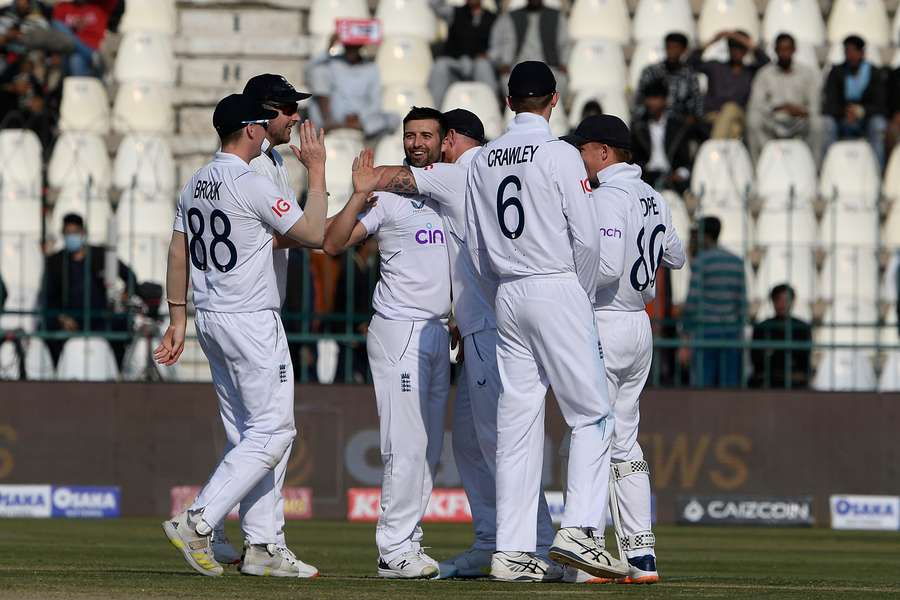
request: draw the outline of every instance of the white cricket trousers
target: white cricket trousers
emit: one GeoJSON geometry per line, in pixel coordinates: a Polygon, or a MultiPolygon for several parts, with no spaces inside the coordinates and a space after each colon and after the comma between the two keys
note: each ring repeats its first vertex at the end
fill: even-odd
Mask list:
{"type": "Polygon", "coordinates": [[[374,384],[380,427],[380,447],[384,467],[381,495],[381,513],[376,529],[376,542],[381,558],[390,561],[411,550],[418,549],[423,534],[420,524],[432,492],[434,478],[442,447],[445,414],[450,382],[449,339],[447,324],[439,320],[421,321],[388,320],[376,314],[371,321],[367,338],[367,351],[374,384]]]}
{"type": "Polygon", "coordinates": [[[543,460],[545,397],[549,385],[553,390],[561,411],[572,432],[563,527],[598,527],[595,499],[608,497],[610,444],[613,427],[605,385],[605,373],[591,302],[573,273],[548,276],[530,276],[501,282],[495,299],[500,340],[497,355],[503,390],[498,405],[497,480],[497,550],[534,552],[536,548],[536,518],[543,460]]]}
{"type": "MultiPolygon", "coordinates": [[[[475,534],[474,549],[494,551],[496,547],[496,483],[497,409],[502,388],[496,358],[498,335],[496,328],[489,328],[464,337],[464,359],[458,380],[454,405],[452,438],[454,457],[471,509],[475,534]]],[[[540,493],[537,517],[537,553],[547,555],[555,533],[545,496],[540,493]]]]}
{"type": "MultiPolygon", "coordinates": [[[[614,429],[611,456],[612,462],[638,461],[645,459],[638,440],[640,415],[639,400],[651,368],[653,351],[652,328],[646,311],[607,311],[599,310],[594,313],[605,357],[607,387],[615,425],[614,429]]],[[[644,471],[624,477],[616,482],[616,492],[619,502],[623,534],[630,537],[651,531],[651,491],[649,475],[644,471]]],[[[600,500],[596,505],[600,522],[605,523],[609,503],[600,500]]],[[[644,548],[625,552],[629,556],[654,554],[653,549],[644,548]]]]}
{"type": "Polygon", "coordinates": [[[220,412],[229,440],[234,446],[223,458],[191,507],[192,510],[204,509],[203,518],[211,527],[219,523],[236,504],[241,503],[242,528],[250,544],[278,543],[278,525],[275,468],[285,456],[295,436],[293,396],[293,371],[286,338],[279,314],[272,310],[244,313],[225,313],[197,310],[195,321],[199,343],[209,361],[214,386],[219,400],[220,412]]]}

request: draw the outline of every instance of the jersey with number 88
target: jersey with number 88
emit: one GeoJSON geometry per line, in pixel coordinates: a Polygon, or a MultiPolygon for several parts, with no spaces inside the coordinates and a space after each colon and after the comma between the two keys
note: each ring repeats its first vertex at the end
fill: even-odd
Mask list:
{"type": "Polygon", "coordinates": [[[254,171],[249,165],[235,155],[219,152],[212,161],[196,172],[183,188],[177,205],[174,229],[186,234],[195,307],[201,309],[222,312],[247,312],[270,309],[279,310],[281,304],[272,257],[273,230],[283,235],[302,215],[302,210],[295,204],[281,197],[278,189],[270,180],[254,171]]]}

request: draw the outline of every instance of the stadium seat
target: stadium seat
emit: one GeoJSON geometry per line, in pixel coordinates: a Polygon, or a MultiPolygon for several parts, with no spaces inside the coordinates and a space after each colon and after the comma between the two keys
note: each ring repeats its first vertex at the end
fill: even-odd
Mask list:
{"type": "Polygon", "coordinates": [[[721,31],[738,29],[747,32],[754,41],[759,39],[760,24],[756,5],[753,0],[704,0],[700,13],[698,23],[699,42],[705,44],[715,37],[721,31]]]}
{"type": "Polygon", "coordinates": [[[575,40],[594,38],[599,38],[615,42],[621,45],[629,44],[631,34],[631,25],[625,0],[575,0],[568,20],[569,32],[570,37],[575,40]]]}
{"type": "Polygon", "coordinates": [[[23,235],[35,237],[39,237],[41,232],[42,212],[42,202],[38,199],[18,199],[5,201],[0,200],[0,235],[23,235]]]}
{"type": "Polygon", "coordinates": [[[768,318],[774,314],[769,298],[772,288],[781,284],[787,283],[795,289],[794,315],[801,319],[811,321],[813,315],[812,302],[816,297],[816,268],[814,254],[809,246],[792,246],[783,244],[767,246],[756,274],[752,298],[760,303],[761,312],[756,315],[757,320],[768,318]]]}
{"type": "Polygon", "coordinates": [[[799,245],[810,249],[818,243],[819,232],[814,207],[810,204],[795,207],[791,209],[784,207],[764,207],[757,220],[756,227],[756,241],[758,245],[765,246],[782,244],[799,245]]]}
{"type": "Polygon", "coordinates": [[[791,140],[772,140],[765,145],[757,162],[755,192],[763,204],[763,213],[772,208],[785,209],[789,207],[811,207],[816,196],[817,186],[817,178],[815,162],[808,145],[801,139],[791,140]]]}
{"type": "Polygon", "coordinates": [[[665,59],[664,43],[661,38],[653,40],[643,40],[638,42],[632,54],[629,66],[628,84],[631,91],[636,94],[642,72],[647,66],[661,62],[665,59]]]}
{"type": "Polygon", "coordinates": [[[140,83],[126,83],[119,87],[113,107],[113,128],[115,132],[123,134],[134,133],[157,133],[170,134],[174,129],[174,112],[172,104],[172,89],[164,86],[140,83]]]}
{"type": "Polygon", "coordinates": [[[885,171],[882,186],[882,194],[886,201],[891,202],[896,202],[900,201],[900,152],[891,152],[885,171]]]}
{"type": "Polygon", "coordinates": [[[835,201],[844,206],[872,207],[876,205],[881,187],[880,170],[870,145],[864,140],[835,142],[829,149],[822,166],[819,185],[820,195],[829,202],[835,201]]]}
{"type": "MultiPolygon", "coordinates": [[[[898,278],[900,278],[898,271],[900,268],[900,250],[892,250],[889,257],[882,282],[880,296],[881,301],[889,305],[896,305],[900,297],[898,297],[898,278]]],[[[888,320],[891,321],[896,320],[896,311],[887,313],[891,315],[888,320]]],[[[897,333],[896,328],[893,328],[892,332],[897,333]]]]}
{"type": "Polygon", "coordinates": [[[123,190],[135,189],[150,194],[173,196],[176,190],[174,162],[169,144],[161,136],[150,134],[131,134],[125,136],[119,145],[114,162],[112,183],[115,188],[123,190]]]}
{"type": "Polygon", "coordinates": [[[878,382],[877,391],[882,393],[893,392],[900,392],[900,350],[896,349],[891,349],[886,352],[885,359],[878,382]]]}
{"type": "Polygon", "coordinates": [[[430,93],[426,87],[419,85],[404,84],[400,83],[389,86],[384,89],[382,97],[383,110],[394,112],[402,116],[406,114],[413,106],[434,106],[434,101],[430,93]]]}
{"type": "Polygon", "coordinates": [[[53,149],[47,171],[47,180],[50,188],[75,188],[89,192],[91,196],[105,193],[111,182],[111,166],[106,145],[102,138],[96,134],[67,132],[60,135],[53,149]]]}
{"type": "Polygon", "coordinates": [[[894,201],[884,224],[882,238],[882,245],[888,248],[895,249],[900,248],[900,201],[894,201]]]}
{"type": "Polygon", "coordinates": [[[29,337],[23,343],[25,354],[25,364],[26,376],[28,380],[37,381],[44,381],[56,379],[55,369],[50,351],[44,341],[40,338],[34,337],[29,337]]]}
{"type": "Polygon", "coordinates": [[[12,340],[7,341],[0,336],[0,380],[18,380],[21,374],[20,370],[21,360],[19,356],[14,343],[12,340]]]}
{"type": "Polygon", "coordinates": [[[405,157],[401,135],[399,131],[398,132],[383,136],[376,145],[374,153],[375,166],[384,165],[397,165],[402,164],[405,157]]]}
{"type": "Polygon", "coordinates": [[[172,232],[175,212],[173,199],[169,197],[148,196],[138,191],[130,192],[123,194],[118,203],[116,213],[116,222],[119,239],[126,238],[132,235],[156,235],[168,238],[172,232]]]}
{"type": "Polygon", "coordinates": [[[330,36],[335,30],[335,21],[340,18],[357,18],[364,19],[370,17],[366,0],[313,0],[310,5],[309,24],[310,33],[316,36],[330,36]]]}
{"type": "Polygon", "coordinates": [[[379,0],[374,16],[381,21],[384,36],[409,36],[422,38],[426,42],[433,40],[437,32],[437,20],[429,5],[428,0],[379,0]]]}
{"type": "Polygon", "coordinates": [[[128,347],[123,358],[122,379],[126,381],[143,381],[151,363],[164,381],[169,382],[178,381],[178,374],[179,364],[171,366],[165,366],[157,364],[151,358],[153,349],[158,346],[161,340],[157,338],[135,337],[134,341],[128,347]]]}
{"type": "Polygon", "coordinates": [[[62,235],[63,219],[66,214],[73,213],[79,214],[84,220],[87,231],[88,243],[101,245],[106,243],[108,238],[109,222],[112,215],[112,210],[107,195],[86,197],[83,191],[71,188],[64,188],[53,207],[47,227],[47,237],[52,240],[62,243],[62,235]]]}
{"type": "MultiPolygon", "coordinates": [[[[0,275],[2,275],[8,296],[4,307],[6,311],[34,311],[37,307],[38,297],[42,284],[44,260],[39,237],[31,235],[15,235],[4,233],[0,238],[0,275]]],[[[34,318],[27,315],[1,314],[0,319],[0,329],[33,331],[34,327],[34,318]]]]}
{"type": "Polygon", "coordinates": [[[639,44],[643,42],[653,43],[662,41],[669,32],[681,32],[692,42],[697,39],[696,27],[689,0],[639,0],[633,19],[633,38],[639,44]]]}
{"type": "Polygon", "coordinates": [[[329,138],[326,144],[327,160],[330,168],[326,170],[326,183],[330,195],[328,203],[328,216],[331,217],[341,210],[348,200],[353,190],[352,179],[352,162],[363,148],[363,141],[359,132],[348,130],[336,130],[329,133],[329,138]]]}
{"type": "Polygon", "coordinates": [[[569,125],[573,128],[577,126],[582,119],[583,108],[587,102],[594,100],[599,103],[604,113],[617,116],[627,123],[631,120],[630,110],[623,88],[608,88],[600,89],[592,88],[582,90],[576,94],[572,103],[573,110],[569,113],[569,125]]]}
{"type": "Polygon", "coordinates": [[[396,84],[410,84],[420,86],[425,86],[432,66],[432,57],[427,41],[421,38],[406,36],[386,37],[377,50],[376,61],[380,73],[383,86],[390,86],[396,84]]]}
{"type": "Polygon", "coordinates": [[[833,203],[826,208],[821,220],[819,241],[824,250],[829,252],[836,248],[859,248],[874,249],[878,245],[879,229],[879,217],[877,209],[861,207],[847,207],[838,203],[833,203]]]}
{"type": "Polygon", "coordinates": [[[0,163],[4,166],[0,177],[0,202],[24,199],[33,200],[40,198],[43,185],[42,180],[42,148],[40,140],[33,131],[21,129],[5,129],[0,131],[0,163]]]}
{"type": "Polygon", "coordinates": [[[575,44],[569,60],[569,93],[576,93],[587,89],[606,88],[621,88],[626,85],[627,75],[626,67],[622,48],[618,43],[596,38],[579,39],[575,44]]]}
{"type": "Polygon", "coordinates": [[[503,132],[503,119],[498,105],[496,93],[486,84],[479,82],[456,82],[450,86],[444,98],[442,110],[446,111],[455,108],[464,108],[477,114],[483,122],[486,136],[489,140],[497,137],[503,132]]]}
{"type": "Polygon", "coordinates": [[[691,191],[700,201],[702,206],[720,205],[740,209],[747,206],[750,194],[753,190],[753,167],[748,153],[743,143],[737,140],[709,140],[701,145],[696,158],[691,183],[691,191]]]}
{"type": "Polygon", "coordinates": [[[168,234],[149,234],[135,233],[130,235],[126,232],[119,236],[116,247],[117,257],[132,268],[139,282],[150,281],[166,286],[166,269],[169,246],[171,238],[171,220],[168,234]]]}
{"type": "Polygon", "coordinates": [[[821,299],[830,300],[837,298],[848,298],[864,300],[875,302],[879,295],[879,266],[877,252],[870,248],[839,248],[826,256],[822,269],[818,291],[818,295],[821,299]]]}
{"type": "MultiPolygon", "coordinates": [[[[672,191],[665,191],[661,193],[666,200],[672,216],[672,224],[681,240],[686,253],[690,234],[691,222],[684,200],[676,193],[672,191]]],[[[676,305],[683,304],[687,297],[690,283],[690,265],[688,260],[682,269],[671,271],[671,289],[672,303],[676,305]]]]}
{"type": "Polygon", "coordinates": [[[884,48],[891,45],[889,34],[890,27],[885,6],[882,0],[836,0],[832,6],[828,21],[828,41],[832,43],[840,43],[849,35],[859,35],[871,46],[884,48]]]}
{"type": "MultiPolygon", "coordinates": [[[[841,344],[867,346],[872,346],[876,344],[878,336],[878,330],[876,326],[878,319],[878,313],[875,301],[870,299],[867,300],[837,297],[827,309],[823,319],[823,324],[815,330],[814,337],[817,344],[841,344]]],[[[874,352],[870,347],[867,352],[874,352]]]]}
{"type": "Polygon", "coordinates": [[[93,77],[77,77],[71,76],[64,79],[59,123],[60,131],[92,133],[100,135],[108,134],[110,127],[110,106],[106,89],[100,79],[93,77]]]}
{"type": "Polygon", "coordinates": [[[120,22],[119,31],[124,34],[131,32],[156,32],[170,35],[174,35],[177,28],[176,0],[128,0],[125,4],[125,11],[120,22]]]}
{"type": "Polygon", "coordinates": [[[171,85],[175,83],[176,75],[175,57],[172,42],[172,38],[169,34],[135,31],[124,35],[117,53],[114,68],[114,76],[116,81],[120,83],[136,82],[151,83],[165,85],[171,85]]]}
{"type": "MultiPolygon", "coordinates": [[[[832,42],[828,49],[825,65],[825,72],[827,73],[833,65],[842,64],[845,60],[845,52],[842,42],[832,42]]],[[[884,67],[883,54],[882,48],[873,44],[867,44],[865,50],[866,59],[875,67],[884,67]]]]}
{"type": "Polygon", "coordinates": [[[799,42],[805,42],[813,46],[822,46],[825,41],[825,24],[819,4],[816,0],[768,0],[763,19],[763,41],[772,44],[779,33],[789,33],[799,42]]]}
{"type": "Polygon", "coordinates": [[[848,349],[823,350],[821,361],[818,366],[812,384],[813,389],[821,391],[873,391],[877,384],[874,369],[870,356],[864,351],[848,349]]]}
{"type": "Polygon", "coordinates": [[[112,381],[118,379],[118,373],[114,354],[107,340],[101,337],[75,337],[66,341],[61,352],[57,369],[58,379],[65,381],[112,381]]]}

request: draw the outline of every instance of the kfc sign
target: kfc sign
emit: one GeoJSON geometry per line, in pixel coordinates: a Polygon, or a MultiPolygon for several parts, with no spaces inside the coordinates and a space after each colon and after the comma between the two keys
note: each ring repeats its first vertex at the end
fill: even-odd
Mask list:
{"type": "MultiPolygon", "coordinates": [[[[471,522],[471,511],[464,490],[460,489],[434,489],[422,522],[437,522],[466,523],[471,522]]],[[[380,488],[350,488],[348,492],[348,508],[347,519],[351,521],[376,522],[381,512],[380,503],[380,488]]]]}

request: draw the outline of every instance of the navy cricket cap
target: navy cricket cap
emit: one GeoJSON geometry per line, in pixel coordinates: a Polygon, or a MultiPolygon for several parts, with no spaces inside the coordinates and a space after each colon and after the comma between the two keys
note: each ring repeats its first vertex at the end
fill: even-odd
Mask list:
{"type": "Polygon", "coordinates": [[[458,133],[471,138],[482,144],[486,141],[483,123],[477,115],[465,109],[457,108],[443,113],[447,130],[454,130],[458,133]]]}
{"type": "Polygon", "coordinates": [[[242,93],[263,102],[277,104],[292,104],[311,97],[311,94],[297,91],[291,83],[283,76],[274,74],[262,74],[251,78],[246,84],[242,93]]]}
{"type": "Polygon", "coordinates": [[[516,64],[510,75],[508,83],[509,96],[514,98],[537,97],[546,96],[555,92],[557,83],[552,71],[548,65],[540,61],[526,61],[516,64]]]}
{"type": "Polygon", "coordinates": [[[213,118],[213,125],[219,135],[223,137],[253,122],[264,121],[278,117],[278,112],[263,108],[260,101],[242,94],[232,94],[220,100],[214,111],[213,118]]]}
{"type": "Polygon", "coordinates": [[[611,115],[603,114],[590,116],[581,121],[573,133],[559,138],[577,147],[591,142],[595,142],[630,151],[631,147],[630,134],[627,125],[618,117],[611,115]]]}

